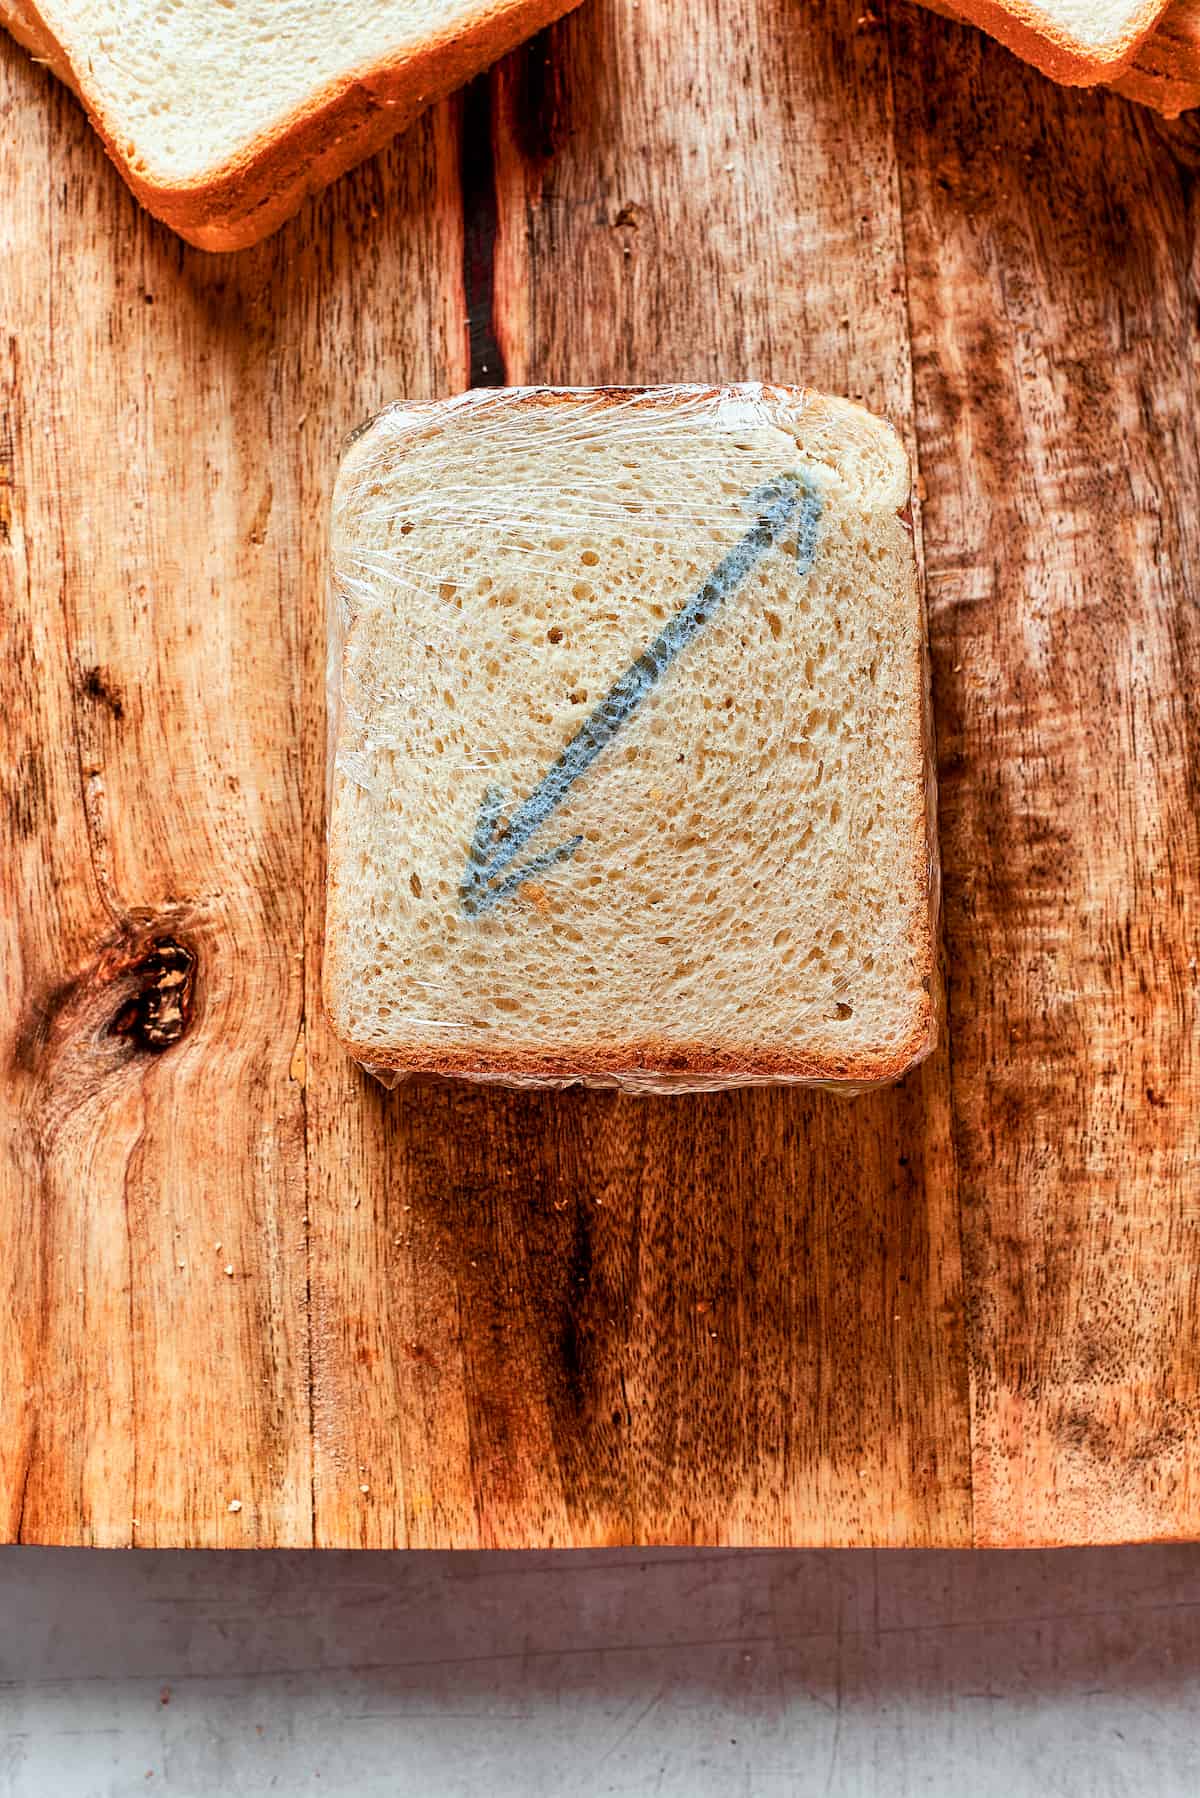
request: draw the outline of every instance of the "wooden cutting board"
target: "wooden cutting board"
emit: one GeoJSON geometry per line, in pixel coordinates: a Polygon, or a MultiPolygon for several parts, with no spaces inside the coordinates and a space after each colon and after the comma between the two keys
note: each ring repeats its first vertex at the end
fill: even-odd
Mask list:
{"type": "Polygon", "coordinates": [[[0,1538],[97,1544],[1017,1544],[1200,1534],[1200,822],[1200,497],[1197,248],[1200,136],[1103,93],[1059,91],[978,35],[908,7],[839,0],[702,0],[591,0],[252,251],[220,258],[190,250],[136,209],[72,98],[3,39],[0,558],[3,622],[3,1167],[0,1200],[0,1538]],[[326,496],[342,435],[384,402],[493,382],[799,381],[860,397],[895,421],[917,457],[933,641],[949,1015],[941,1052],[898,1090],[856,1100],[784,1090],[668,1100],[372,1084],[332,1043],[318,1003],[323,867],[323,564],[326,496]]]}

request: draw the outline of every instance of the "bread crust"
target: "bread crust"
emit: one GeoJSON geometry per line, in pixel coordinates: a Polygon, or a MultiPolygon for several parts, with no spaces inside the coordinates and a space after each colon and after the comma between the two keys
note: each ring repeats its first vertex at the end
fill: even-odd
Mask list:
{"type": "Polygon", "coordinates": [[[924,999],[902,1044],[874,1055],[845,1055],[697,1044],[682,1045],[643,1039],[563,1053],[551,1053],[513,1044],[483,1055],[478,1049],[384,1049],[339,1038],[352,1057],[377,1071],[472,1078],[512,1083],[614,1081],[662,1082],[663,1086],[695,1080],[730,1086],[760,1082],[819,1084],[876,1085],[891,1083],[921,1062],[937,1044],[936,1008],[931,995],[924,999]]]}
{"type": "Polygon", "coordinates": [[[1062,85],[1090,86],[1113,80],[1126,69],[1141,44],[1162,18],[1170,0],[1144,0],[1122,34],[1101,50],[1086,47],[1053,24],[1034,0],[955,0],[959,16],[977,25],[1062,85]]]}
{"type": "MultiPolygon", "coordinates": [[[[515,1084],[603,1083],[650,1091],[775,1082],[865,1087],[891,1083],[922,1061],[937,1043],[936,946],[940,909],[931,703],[923,601],[918,570],[915,575],[922,625],[918,650],[921,701],[917,740],[908,747],[926,772],[919,817],[913,817],[911,878],[928,896],[928,926],[912,944],[922,985],[906,1035],[898,1043],[872,1050],[770,1048],[761,1044],[631,1038],[567,1050],[542,1048],[510,1039],[485,1048],[454,1044],[388,1045],[358,1041],[344,1025],[328,945],[342,933],[344,915],[338,878],[331,866],[328,879],[326,945],[322,979],[324,1005],[340,1041],[354,1058],[381,1076],[434,1075],[515,1084]]],[[[454,406],[507,404],[541,408],[587,400],[598,407],[614,407],[635,400],[668,408],[745,392],[795,410],[819,409],[888,436],[910,484],[908,458],[890,426],[860,405],[804,387],[752,384],[746,387],[631,387],[476,390],[457,397],[454,406]]],[[[341,466],[337,488],[352,470],[355,446],[370,454],[369,441],[376,424],[397,408],[436,428],[449,406],[445,401],[388,408],[355,432],[341,466]]],[[[909,487],[908,483],[896,511],[908,523],[909,487]]]]}
{"type": "Polygon", "coordinates": [[[0,0],[0,17],[14,36],[77,93],[120,173],[143,206],[191,244],[208,251],[233,251],[255,244],[279,228],[308,198],[376,151],[427,108],[577,5],[579,0],[482,0],[470,17],[434,33],[416,49],[336,78],[205,176],[192,182],[161,179],[137,163],[119,128],[87,85],[86,47],[59,42],[34,0],[0,0]]]}
{"type": "Polygon", "coordinates": [[[1168,119],[1174,119],[1184,112],[1200,106],[1200,63],[1194,78],[1187,78],[1134,67],[1111,83],[1112,90],[1127,99],[1155,110],[1168,119]]]}
{"type": "Polygon", "coordinates": [[[1112,84],[1114,91],[1138,103],[1150,106],[1169,118],[1200,105],[1200,0],[1173,0],[1158,26],[1140,45],[1131,64],[1112,84]]]}

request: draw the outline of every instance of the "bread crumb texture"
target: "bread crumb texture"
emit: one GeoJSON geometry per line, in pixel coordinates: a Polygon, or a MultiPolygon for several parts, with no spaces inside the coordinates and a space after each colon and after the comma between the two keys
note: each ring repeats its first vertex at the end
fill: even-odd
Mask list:
{"type": "Polygon", "coordinates": [[[384,411],[350,442],[333,499],[330,659],[332,792],[325,999],[340,1039],[382,1078],[425,1070],[521,1084],[581,1080],[663,1091],[775,1080],[859,1086],[898,1076],[932,1047],[936,874],[927,736],[925,636],[910,522],[908,460],[892,429],[854,405],[796,388],[509,390],[384,411]]]}
{"type": "Polygon", "coordinates": [[[98,107],[118,120],[133,145],[133,157],[164,180],[197,180],[282,126],[334,80],[360,77],[414,52],[449,29],[462,29],[478,11],[478,0],[347,0],[335,10],[311,0],[122,0],[0,0],[0,13],[14,29],[30,35],[38,25],[66,50],[77,82],[85,82],[98,107]]]}

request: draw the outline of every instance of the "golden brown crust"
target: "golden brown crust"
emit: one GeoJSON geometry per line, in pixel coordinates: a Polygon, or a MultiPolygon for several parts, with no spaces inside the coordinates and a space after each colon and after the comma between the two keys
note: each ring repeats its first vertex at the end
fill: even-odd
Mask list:
{"type": "Polygon", "coordinates": [[[1175,0],[1158,27],[1141,45],[1133,61],[1121,77],[1111,84],[1115,91],[1139,103],[1149,105],[1170,118],[1200,105],[1200,0],[1175,0]]]}
{"type": "Polygon", "coordinates": [[[1122,36],[1102,52],[1085,50],[1062,33],[1054,30],[1033,0],[954,0],[962,17],[977,25],[1055,80],[1066,85],[1094,85],[1114,79],[1128,66],[1142,41],[1149,35],[1166,10],[1167,0],[1144,0],[1132,22],[1122,36]]]}
{"type": "Polygon", "coordinates": [[[336,80],[203,179],[186,182],[161,181],[137,167],[120,135],[117,121],[108,119],[67,47],[59,42],[32,0],[22,0],[18,14],[13,0],[0,0],[10,30],[78,93],[118,170],[144,206],[189,242],[210,252],[246,248],[271,234],[314,193],[375,152],[428,107],[568,11],[579,0],[482,0],[474,17],[435,34],[416,51],[336,80]]]}
{"type": "Polygon", "coordinates": [[[629,1077],[667,1081],[710,1078],[728,1081],[781,1081],[885,1084],[899,1078],[926,1057],[936,1044],[936,1012],[931,995],[918,1006],[909,1034],[900,1045],[869,1054],[806,1053],[750,1047],[720,1047],[699,1042],[687,1045],[641,1040],[597,1046],[587,1050],[552,1053],[514,1044],[485,1053],[476,1048],[385,1048],[338,1037],[354,1059],[382,1070],[504,1080],[579,1080],[629,1077]]]}
{"type": "Polygon", "coordinates": [[[29,51],[33,58],[49,67],[52,73],[78,95],[78,87],[69,65],[51,36],[33,9],[31,0],[0,0],[0,22],[23,48],[29,51]]]}
{"type": "Polygon", "coordinates": [[[1169,119],[1177,118],[1181,113],[1200,106],[1200,69],[1194,79],[1183,79],[1133,67],[1111,84],[1113,91],[1134,102],[1150,107],[1169,119]]]}

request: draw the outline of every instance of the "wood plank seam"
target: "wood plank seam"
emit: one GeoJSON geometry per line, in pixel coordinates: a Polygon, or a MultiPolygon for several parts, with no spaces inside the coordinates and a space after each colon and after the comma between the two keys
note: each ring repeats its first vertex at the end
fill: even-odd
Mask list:
{"type": "MultiPolygon", "coordinates": [[[[935,771],[937,767],[937,710],[932,651],[930,605],[924,548],[924,506],[926,487],[921,461],[921,446],[914,370],[912,305],[910,288],[909,227],[903,185],[899,172],[900,148],[897,138],[896,58],[899,52],[895,39],[894,16],[890,7],[884,25],[887,54],[889,121],[893,143],[895,176],[895,200],[899,223],[904,310],[909,350],[907,365],[909,448],[912,459],[914,488],[912,512],[917,544],[927,641],[931,745],[935,771]]],[[[946,933],[946,910],[943,892],[938,915],[938,978],[941,989],[941,1026],[946,1036],[946,1059],[949,1094],[951,1161],[953,1207],[957,1228],[961,1303],[966,1303],[966,1248],[961,1190],[956,1098],[956,1065],[953,1042],[952,993],[946,933]]],[[[975,1396],[969,1333],[963,1338],[967,1356],[967,1446],[968,1450],[967,1521],[970,1544],[975,1546],[974,1488],[975,1396]]],[[[941,787],[935,776],[935,805],[941,787]]],[[[939,856],[941,839],[939,818],[939,856]]]]}

